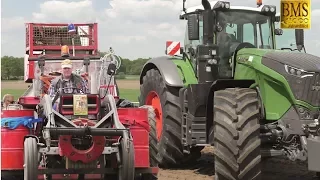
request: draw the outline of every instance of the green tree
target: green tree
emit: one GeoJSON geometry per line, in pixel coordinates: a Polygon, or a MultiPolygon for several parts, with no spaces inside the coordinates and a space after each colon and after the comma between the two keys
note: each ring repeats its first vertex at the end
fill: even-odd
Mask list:
{"type": "MultiPolygon", "coordinates": [[[[6,80],[11,80],[16,79],[23,76],[24,74],[24,59],[23,57],[3,56],[1,59],[1,79],[6,80]]],[[[135,60],[130,60],[126,58],[121,58],[121,65],[118,71],[117,70],[118,75],[120,72],[122,77],[123,77],[123,73],[125,75],[139,75],[143,66],[150,58],[144,59],[146,58],[139,58],[135,60]]],[[[105,55],[107,53],[103,52],[99,52],[101,57],[105,55]]]]}
{"type": "Polygon", "coordinates": [[[19,57],[5,56],[1,58],[1,75],[2,79],[8,80],[15,79],[24,75],[24,59],[23,57],[17,58],[19,57]]]}

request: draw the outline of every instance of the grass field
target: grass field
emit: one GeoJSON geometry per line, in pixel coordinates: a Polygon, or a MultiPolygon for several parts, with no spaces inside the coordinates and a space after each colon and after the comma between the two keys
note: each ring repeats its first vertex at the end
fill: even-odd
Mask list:
{"type": "MultiPolygon", "coordinates": [[[[119,87],[120,93],[120,97],[131,101],[136,102],[138,101],[139,91],[139,81],[133,78],[134,79],[117,80],[117,83],[119,87]]],[[[4,94],[9,94],[7,93],[14,95],[15,99],[16,99],[22,95],[30,84],[25,83],[22,81],[2,81],[1,84],[1,94],[2,98],[4,94]]]]}

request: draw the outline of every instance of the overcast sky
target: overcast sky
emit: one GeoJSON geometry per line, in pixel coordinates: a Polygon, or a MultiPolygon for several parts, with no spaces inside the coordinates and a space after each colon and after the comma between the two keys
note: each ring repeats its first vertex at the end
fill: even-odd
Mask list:
{"type": "MultiPolygon", "coordinates": [[[[123,57],[134,59],[140,57],[151,57],[164,55],[165,49],[165,41],[170,40],[179,41],[183,41],[184,37],[184,30],[186,21],[179,20],[179,15],[182,8],[182,0],[69,0],[61,1],[55,0],[51,1],[37,0],[1,0],[2,17],[1,36],[1,56],[7,55],[23,57],[25,46],[25,32],[24,23],[29,22],[68,23],[97,22],[99,27],[99,49],[104,52],[111,46],[114,48],[117,54],[123,57]]],[[[320,0],[312,0],[312,21],[311,30],[306,30],[306,48],[309,53],[320,56],[320,0]]],[[[256,0],[229,0],[234,5],[255,6],[256,0]]],[[[277,12],[279,12],[280,0],[263,0],[263,4],[273,4],[277,5],[277,12]]],[[[187,0],[187,6],[200,4],[202,0],[187,0]]]]}

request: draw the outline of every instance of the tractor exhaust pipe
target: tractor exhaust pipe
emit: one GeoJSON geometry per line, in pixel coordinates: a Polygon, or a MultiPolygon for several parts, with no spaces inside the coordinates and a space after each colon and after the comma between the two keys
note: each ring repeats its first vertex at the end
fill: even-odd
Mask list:
{"type": "Polygon", "coordinates": [[[211,6],[208,0],[202,0],[202,6],[204,7],[205,11],[203,14],[203,43],[206,45],[212,45],[213,43],[213,19],[212,15],[211,6]]]}
{"type": "Polygon", "coordinates": [[[202,0],[202,6],[203,6],[205,10],[210,10],[211,8],[211,6],[208,0],[202,0]]]}

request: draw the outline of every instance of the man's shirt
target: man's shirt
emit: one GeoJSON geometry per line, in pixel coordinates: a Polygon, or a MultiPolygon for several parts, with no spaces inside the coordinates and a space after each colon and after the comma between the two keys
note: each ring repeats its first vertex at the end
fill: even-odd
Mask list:
{"type": "MultiPolygon", "coordinates": [[[[70,94],[74,92],[75,91],[79,92],[78,91],[80,90],[74,88],[73,83],[70,78],[69,80],[62,79],[61,78],[62,88],[66,88],[62,90],[64,93],[70,93],[70,94]]],[[[90,93],[89,90],[87,81],[85,81],[82,77],[81,79],[81,86],[82,84],[81,90],[85,93],[90,93]]],[[[48,90],[48,95],[49,93],[50,97],[54,97],[56,92],[57,91],[53,85],[54,84],[51,84],[48,90]]],[[[57,87],[60,87],[60,84],[57,84],[57,87]]],[[[60,83],[59,81],[58,83],[60,83]]]]}

